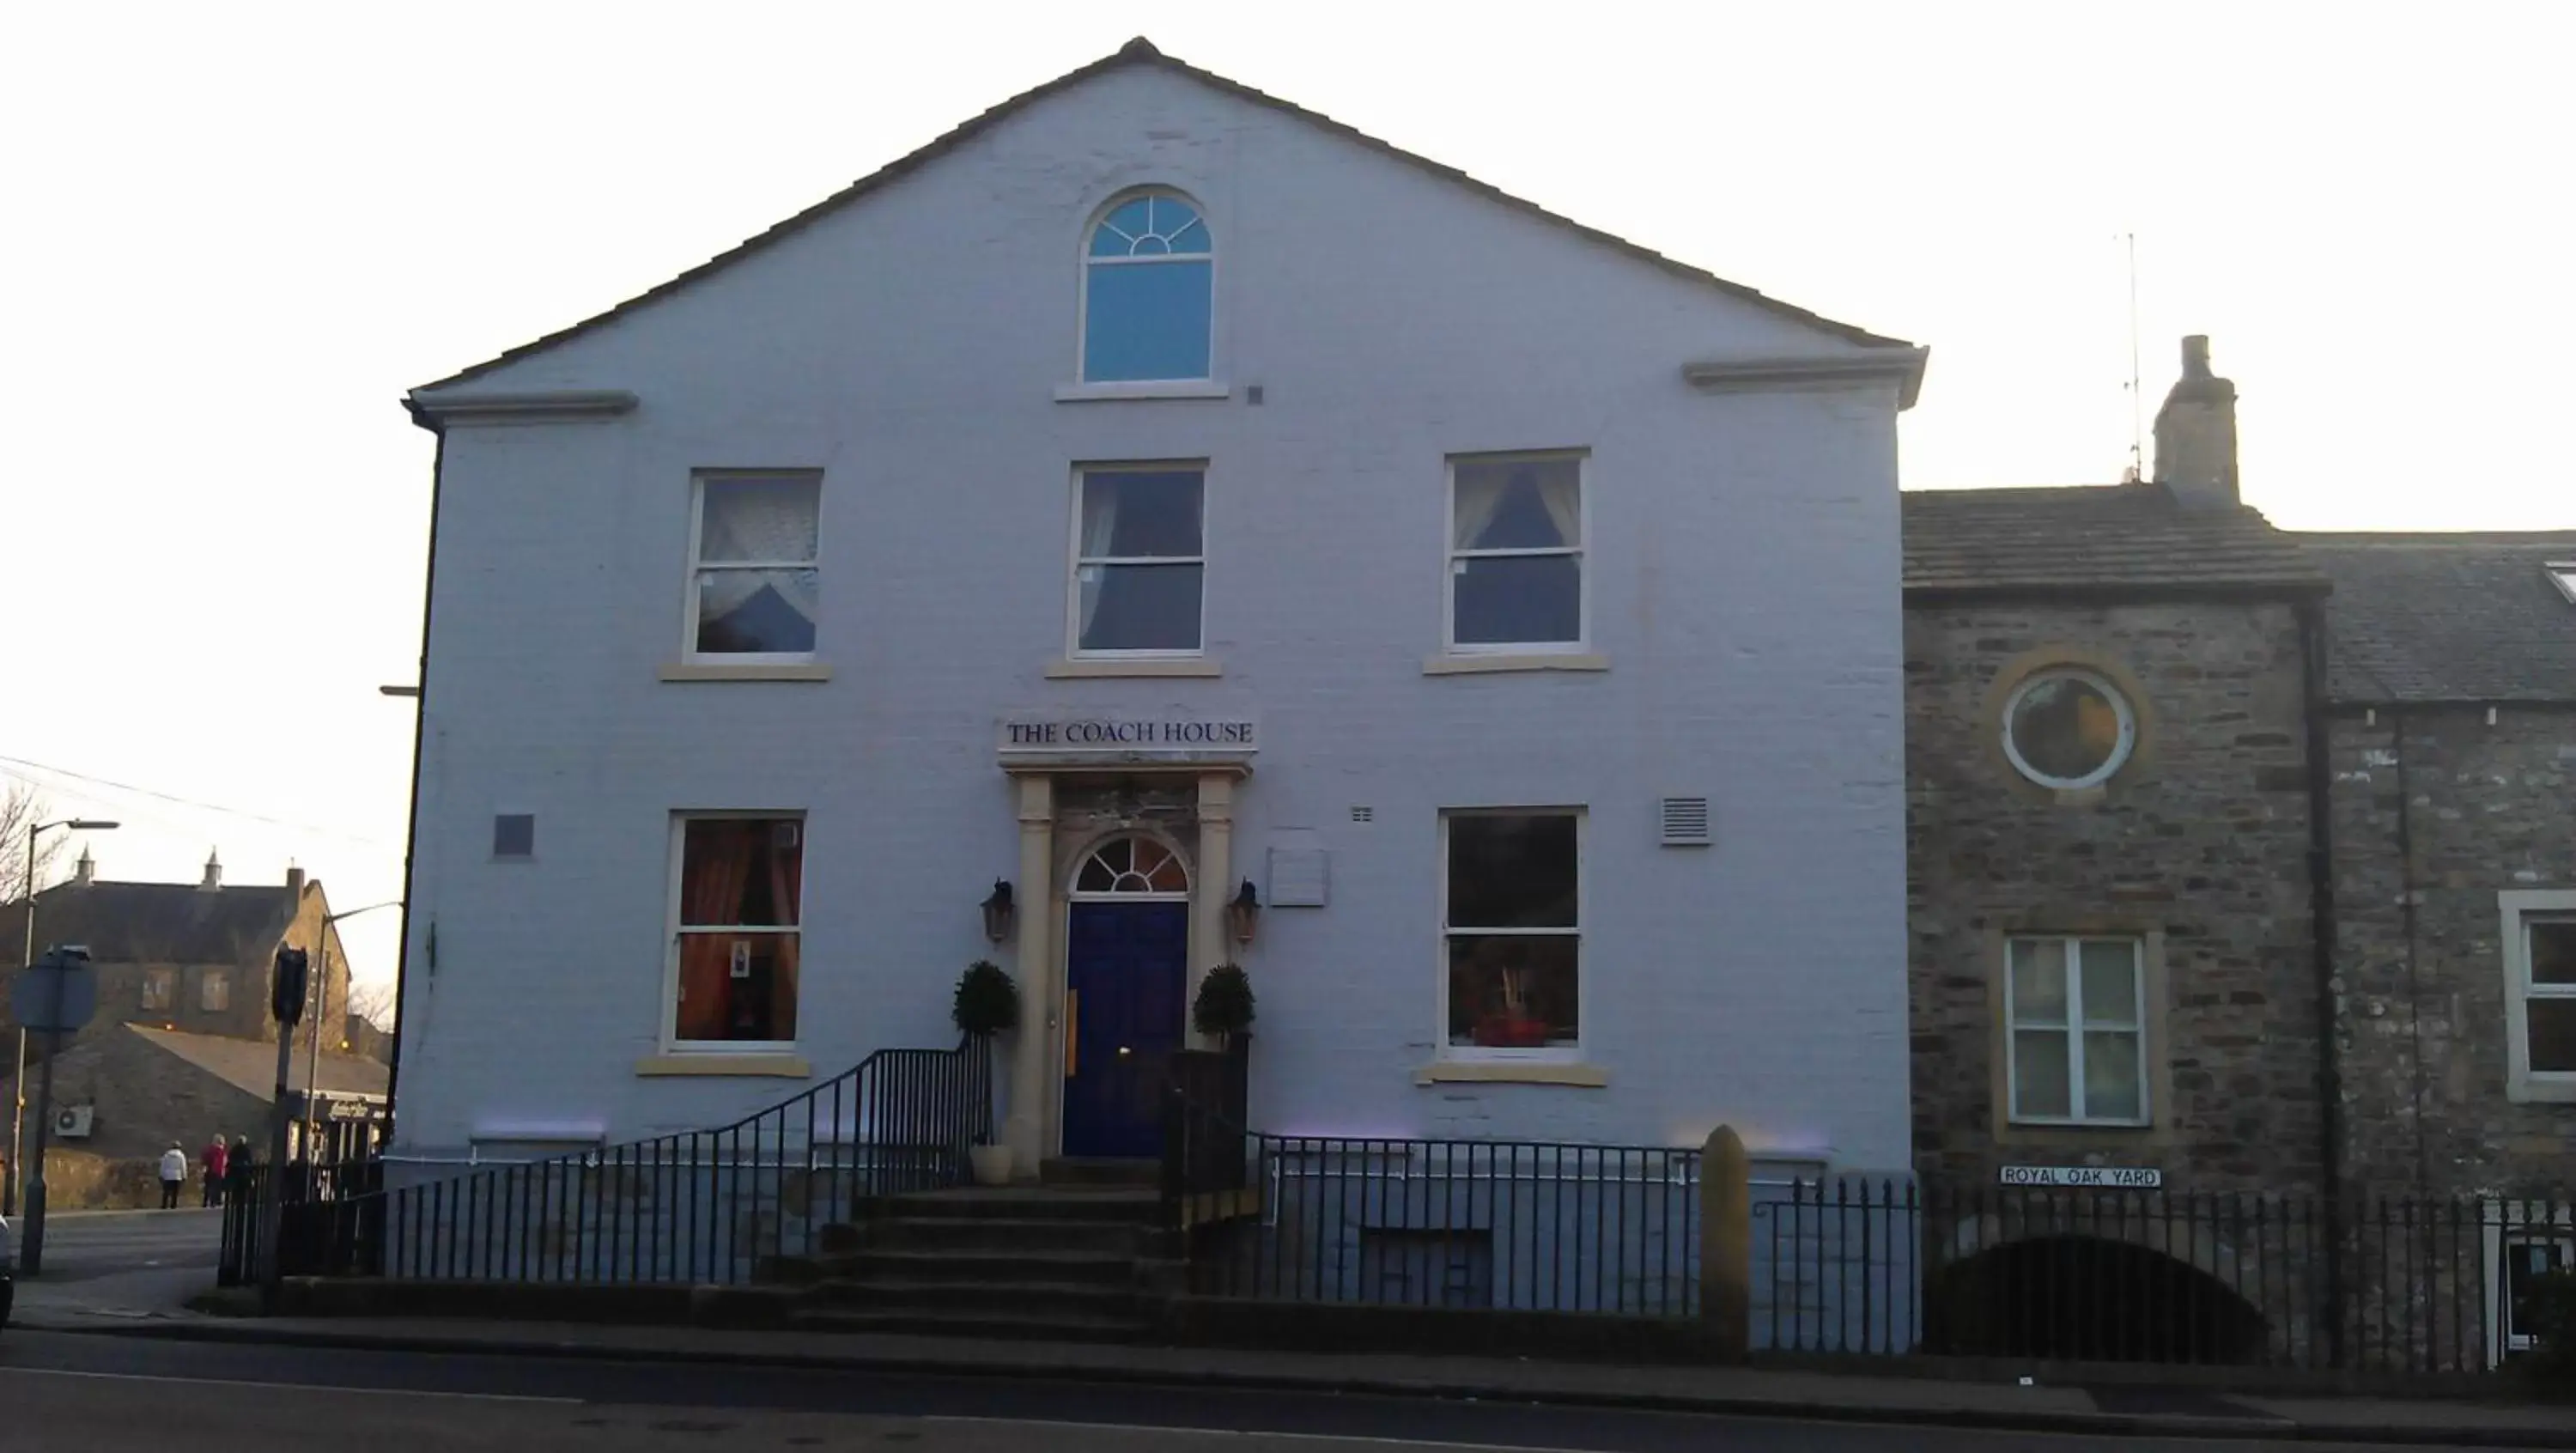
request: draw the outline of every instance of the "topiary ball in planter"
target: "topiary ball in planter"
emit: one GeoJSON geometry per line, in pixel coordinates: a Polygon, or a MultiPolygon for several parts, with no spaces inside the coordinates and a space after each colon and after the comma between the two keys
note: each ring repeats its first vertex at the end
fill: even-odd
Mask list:
{"type": "Polygon", "coordinates": [[[997,964],[980,959],[967,967],[957,983],[952,1004],[952,1020],[960,1032],[970,1037],[986,1037],[1016,1028],[1019,1017],[1019,999],[1014,981],[997,964]]]}
{"type": "Polygon", "coordinates": [[[1249,1033],[1256,1015],[1256,1001],[1246,973],[1240,966],[1229,963],[1212,968],[1199,985],[1192,1008],[1192,1025],[1199,1034],[1231,1040],[1249,1033]]]}

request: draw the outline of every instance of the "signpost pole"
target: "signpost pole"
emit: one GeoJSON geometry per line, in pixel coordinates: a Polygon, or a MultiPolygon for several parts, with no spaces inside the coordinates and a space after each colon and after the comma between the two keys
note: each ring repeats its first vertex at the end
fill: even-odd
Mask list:
{"type": "Polygon", "coordinates": [[[282,1288],[282,1203],[287,1192],[288,1094],[296,1027],[304,1012],[309,958],[303,949],[281,947],[277,952],[271,978],[271,1011],[277,1025],[275,1086],[271,1109],[270,1154],[263,1181],[255,1178],[256,1194],[265,1197],[259,1207],[261,1236],[259,1251],[263,1313],[276,1314],[282,1288]]]}
{"type": "Polygon", "coordinates": [[[45,1161],[50,1135],[52,1094],[55,1064],[59,1054],[64,991],[70,965],[62,954],[48,954],[47,970],[49,1011],[45,1017],[46,1043],[38,1096],[34,1162],[27,1192],[27,1224],[21,1254],[21,1267],[30,1278],[41,1273],[46,1226],[47,1188],[45,1161]]]}

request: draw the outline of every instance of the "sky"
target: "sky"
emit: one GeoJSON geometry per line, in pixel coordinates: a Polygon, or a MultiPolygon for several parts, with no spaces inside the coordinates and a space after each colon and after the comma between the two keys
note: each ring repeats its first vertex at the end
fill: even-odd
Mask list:
{"type": "MultiPolygon", "coordinates": [[[[2211,334],[2217,370],[2239,382],[2244,494],[2282,526],[2306,529],[2576,529],[2576,472],[2557,445],[2576,379],[2576,272],[2565,266],[2575,5],[1593,3],[1559,8],[1410,4],[1181,7],[485,3],[22,6],[0,60],[0,544],[19,614],[0,687],[0,773],[39,784],[57,810],[121,820],[90,843],[104,878],[193,880],[211,850],[238,884],[306,867],[343,910],[400,896],[413,707],[376,689],[416,677],[432,445],[398,407],[402,392],[633,295],[791,214],[1002,99],[1147,35],[1169,54],[1325,113],[1541,204],[1831,317],[1931,346],[1929,378],[1901,433],[1907,488],[2111,482],[2130,461],[2133,337],[2150,419],[2186,333],[2211,334]]],[[[399,947],[396,913],[344,926],[359,976],[390,979],[399,947]]]]}

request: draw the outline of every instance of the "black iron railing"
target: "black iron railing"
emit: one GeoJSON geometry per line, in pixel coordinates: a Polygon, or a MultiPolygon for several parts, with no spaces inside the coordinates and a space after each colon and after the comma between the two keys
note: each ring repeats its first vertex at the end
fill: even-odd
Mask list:
{"type": "Polygon", "coordinates": [[[2576,1220],[2563,1196],[2406,1201],[2074,1187],[1945,1187],[1892,1179],[1757,1184],[1752,1204],[1754,1345],[1788,1352],[1991,1356],[2050,1361],[2244,1365],[2398,1373],[2482,1372],[2529,1345],[2531,1316],[2520,1300],[2534,1270],[2576,1255],[2576,1220]]]}
{"type": "Polygon", "coordinates": [[[1205,1296],[1404,1307],[1566,1312],[1685,1319],[1698,1313],[1699,1150],[1522,1141],[1290,1136],[1247,1131],[1211,1097],[1189,1094],[1184,1070],[1167,1102],[1164,1199],[1182,1235],[1191,1293],[1205,1296]]]}
{"type": "Polygon", "coordinates": [[[990,1041],[973,1038],[953,1050],[890,1049],[801,1094],[730,1125],[543,1159],[494,1165],[426,1183],[371,1188],[362,1182],[308,1187],[297,1176],[259,1176],[225,1216],[225,1266],[244,1278],[259,1264],[259,1200],[277,1183],[289,1192],[281,1212],[280,1257],[288,1274],[529,1282],[667,1282],[729,1285],[753,1280],[774,1259],[816,1253],[827,1227],[863,1219],[883,1197],[960,1185],[968,1176],[968,1149],[991,1133],[990,1041]]]}

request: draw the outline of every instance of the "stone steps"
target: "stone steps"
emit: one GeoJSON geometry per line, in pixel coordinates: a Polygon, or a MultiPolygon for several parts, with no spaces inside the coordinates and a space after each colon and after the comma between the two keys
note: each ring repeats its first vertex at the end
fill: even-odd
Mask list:
{"type": "Polygon", "coordinates": [[[768,1279],[804,1285],[794,1325],[822,1330],[1019,1338],[1132,1340],[1151,1334],[1160,1292],[1173,1278],[1159,1255],[1164,1240],[1155,1193],[1117,1182],[1102,1185],[973,1188],[888,1198],[864,1221],[831,1229],[825,1254],[775,1264],[768,1279]]]}

